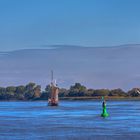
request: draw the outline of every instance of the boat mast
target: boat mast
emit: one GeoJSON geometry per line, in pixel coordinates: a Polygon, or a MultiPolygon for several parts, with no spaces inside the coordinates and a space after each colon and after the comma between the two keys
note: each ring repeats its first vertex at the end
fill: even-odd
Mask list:
{"type": "Polygon", "coordinates": [[[53,84],[53,70],[51,70],[51,81],[53,84]]]}

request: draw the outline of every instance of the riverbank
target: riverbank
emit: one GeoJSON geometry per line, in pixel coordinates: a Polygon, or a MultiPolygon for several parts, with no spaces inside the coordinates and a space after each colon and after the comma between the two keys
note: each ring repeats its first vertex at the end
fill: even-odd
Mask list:
{"type": "MultiPolygon", "coordinates": [[[[67,100],[71,101],[72,100],[76,100],[79,101],[77,100],[81,101],[80,100],[84,101],[85,99],[85,101],[90,100],[96,100],[94,101],[98,100],[102,100],[102,97],[101,96],[91,97],[86,96],[82,97],[59,97],[60,102],[62,100],[63,101],[64,100],[68,101],[67,100]]],[[[123,97],[116,96],[118,97],[114,96],[116,97],[104,96],[105,99],[109,101],[113,101],[111,100],[118,101],[116,100],[121,101],[140,101],[140,97],[125,97],[121,96],[123,97]]],[[[17,100],[13,99],[7,100],[0,100],[0,102],[9,101],[14,101],[19,102],[22,101],[20,102],[24,101],[26,102],[27,101],[45,101],[45,102],[49,100],[47,99],[35,98],[37,99],[23,100],[17,100]]]]}
{"type": "MultiPolygon", "coordinates": [[[[100,100],[103,98],[98,96],[96,97],[61,97],[58,99],[63,100],[100,100]]],[[[140,100],[140,97],[120,97],[116,96],[118,97],[113,97],[105,96],[105,99],[108,100],[135,100],[133,101],[138,100],[140,100]]]]}

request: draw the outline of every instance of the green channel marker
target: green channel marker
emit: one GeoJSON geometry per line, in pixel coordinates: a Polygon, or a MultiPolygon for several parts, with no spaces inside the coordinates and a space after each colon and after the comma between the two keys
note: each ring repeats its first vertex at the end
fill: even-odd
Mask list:
{"type": "Polygon", "coordinates": [[[104,98],[105,97],[102,97],[103,101],[102,108],[103,106],[103,111],[101,115],[101,117],[108,117],[110,115],[107,113],[106,106],[106,102],[104,98]]]}

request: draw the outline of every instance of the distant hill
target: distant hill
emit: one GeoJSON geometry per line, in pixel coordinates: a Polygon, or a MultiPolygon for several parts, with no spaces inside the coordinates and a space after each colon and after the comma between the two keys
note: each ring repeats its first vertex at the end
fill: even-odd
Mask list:
{"type": "Polygon", "coordinates": [[[80,82],[88,87],[97,88],[117,88],[119,87],[123,89],[129,89],[133,87],[140,87],[140,44],[135,45],[127,45],[108,47],[84,47],[76,46],[56,45],[51,49],[44,46],[44,49],[35,49],[19,50],[10,52],[0,53],[0,86],[15,85],[25,84],[31,81],[35,82],[44,86],[50,82],[50,70],[53,69],[56,78],[60,87],[67,87],[71,85],[76,82],[80,82]]]}

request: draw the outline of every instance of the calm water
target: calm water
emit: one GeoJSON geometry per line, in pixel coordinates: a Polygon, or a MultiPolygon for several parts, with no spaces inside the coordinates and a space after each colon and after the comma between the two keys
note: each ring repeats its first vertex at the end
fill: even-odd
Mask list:
{"type": "Polygon", "coordinates": [[[101,101],[62,101],[59,107],[48,107],[46,102],[0,102],[0,140],[23,140],[21,139],[30,140],[73,140],[91,140],[96,139],[100,140],[117,139],[117,140],[122,139],[127,139],[140,140],[140,101],[108,101],[107,104],[108,113],[110,114],[110,117],[104,119],[100,117],[101,111],[101,101]]]}

